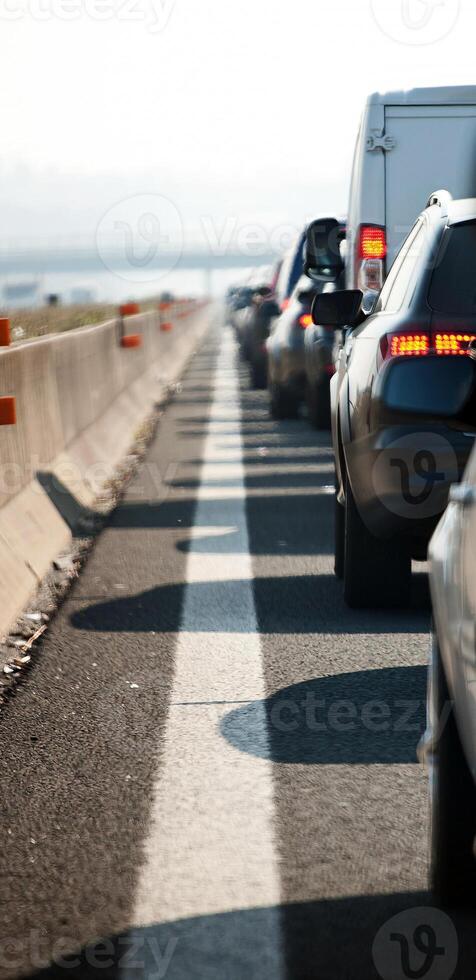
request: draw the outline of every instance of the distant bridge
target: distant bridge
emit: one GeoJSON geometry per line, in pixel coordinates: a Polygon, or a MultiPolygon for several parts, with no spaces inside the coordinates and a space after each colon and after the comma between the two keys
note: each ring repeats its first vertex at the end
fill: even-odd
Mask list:
{"type": "Polygon", "coordinates": [[[89,247],[55,247],[0,248],[0,276],[23,275],[39,275],[49,273],[97,273],[105,270],[123,275],[129,271],[132,280],[140,271],[159,272],[164,269],[185,271],[192,270],[210,271],[233,268],[247,268],[270,264],[276,261],[277,255],[270,247],[256,249],[254,255],[252,249],[242,250],[231,248],[217,254],[204,248],[189,248],[182,250],[158,250],[156,254],[144,261],[139,257],[129,257],[123,249],[99,250],[89,247]]]}

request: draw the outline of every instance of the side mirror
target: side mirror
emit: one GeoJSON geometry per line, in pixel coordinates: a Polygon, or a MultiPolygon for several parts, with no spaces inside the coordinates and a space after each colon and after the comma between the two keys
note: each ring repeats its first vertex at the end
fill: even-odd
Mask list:
{"type": "Polygon", "coordinates": [[[364,293],[362,301],[362,311],[366,317],[370,316],[374,312],[377,301],[379,296],[379,292],[374,290],[369,290],[364,293]]]}
{"type": "Polygon", "coordinates": [[[360,322],[363,295],[360,289],[354,290],[341,290],[330,293],[321,293],[316,296],[312,306],[312,312],[313,322],[318,325],[333,327],[336,329],[355,326],[360,322]]]}
{"type": "Polygon", "coordinates": [[[342,226],[335,218],[323,218],[312,222],[308,227],[304,247],[304,273],[314,280],[328,282],[335,282],[343,270],[344,265],[340,251],[340,246],[345,236],[342,226]]]}

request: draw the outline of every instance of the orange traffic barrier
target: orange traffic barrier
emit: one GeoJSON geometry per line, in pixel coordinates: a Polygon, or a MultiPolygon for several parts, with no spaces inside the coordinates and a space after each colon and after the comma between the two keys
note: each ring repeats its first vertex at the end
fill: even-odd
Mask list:
{"type": "Polygon", "coordinates": [[[0,397],[0,425],[15,425],[17,420],[16,413],[16,399],[12,396],[0,397]]]}
{"type": "Polygon", "coordinates": [[[158,307],[160,316],[159,318],[160,322],[160,332],[170,332],[173,328],[173,323],[171,319],[174,315],[173,311],[174,303],[167,301],[160,302],[158,307]],[[165,320],[162,320],[161,314],[168,313],[169,319],[165,320]]]}
{"type": "Polygon", "coordinates": [[[119,309],[120,316],[129,316],[136,315],[140,313],[140,307],[138,303],[134,302],[129,302],[121,305],[119,309]]]}
{"type": "Polygon", "coordinates": [[[142,347],[142,334],[132,334],[130,335],[126,335],[121,338],[121,346],[128,349],[142,347]]]}
{"type": "Polygon", "coordinates": [[[7,318],[0,318],[0,347],[10,346],[11,342],[10,324],[10,320],[7,318]]]}

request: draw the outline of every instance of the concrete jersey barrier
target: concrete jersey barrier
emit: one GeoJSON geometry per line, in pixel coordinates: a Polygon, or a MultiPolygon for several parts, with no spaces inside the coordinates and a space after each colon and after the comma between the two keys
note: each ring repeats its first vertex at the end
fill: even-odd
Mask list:
{"type": "Polygon", "coordinates": [[[187,311],[173,322],[173,328],[162,333],[159,313],[150,312],[95,326],[49,336],[0,350],[0,397],[14,396],[16,404],[16,424],[0,426],[0,637],[8,632],[57,555],[69,545],[78,516],[93,505],[101,486],[108,480],[131,445],[138,427],[156,403],[163,398],[167,385],[177,380],[207,328],[210,314],[205,304],[188,304],[187,311]],[[122,347],[122,333],[140,335],[140,346],[122,347]]]}

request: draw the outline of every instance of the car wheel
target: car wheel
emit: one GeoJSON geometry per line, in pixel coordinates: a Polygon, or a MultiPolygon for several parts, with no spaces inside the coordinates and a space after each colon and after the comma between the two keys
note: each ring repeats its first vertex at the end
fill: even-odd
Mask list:
{"type": "Polygon", "coordinates": [[[346,485],[344,548],[344,596],[347,604],[353,608],[400,608],[409,604],[411,591],[411,557],[405,541],[397,538],[382,541],[371,534],[364,523],[357,508],[348,479],[346,485]]]}
{"type": "Polygon", "coordinates": [[[328,430],[331,424],[329,383],[326,379],[317,384],[309,382],[307,388],[307,404],[309,420],[314,428],[328,430]]]}
{"type": "Polygon", "coordinates": [[[267,377],[266,366],[262,363],[252,359],[250,367],[250,380],[252,388],[257,389],[265,389],[267,385],[267,377]]]}
{"type": "Polygon", "coordinates": [[[273,419],[280,420],[291,418],[296,418],[298,411],[298,405],[296,399],[282,386],[276,383],[272,383],[270,387],[270,412],[273,419]]]}
{"type": "Polygon", "coordinates": [[[345,527],[345,513],[344,506],[339,503],[337,497],[337,489],[334,498],[334,568],[335,574],[338,579],[342,579],[344,574],[345,527]]]}
{"type": "Polygon", "coordinates": [[[437,732],[436,749],[432,759],[431,800],[431,879],[433,891],[439,903],[452,907],[476,905],[476,861],[474,855],[474,841],[476,833],[476,786],[468,766],[461,742],[453,708],[448,715],[450,696],[438,645],[435,638],[433,645],[431,688],[434,710],[434,719],[441,722],[441,729],[437,732]]]}

